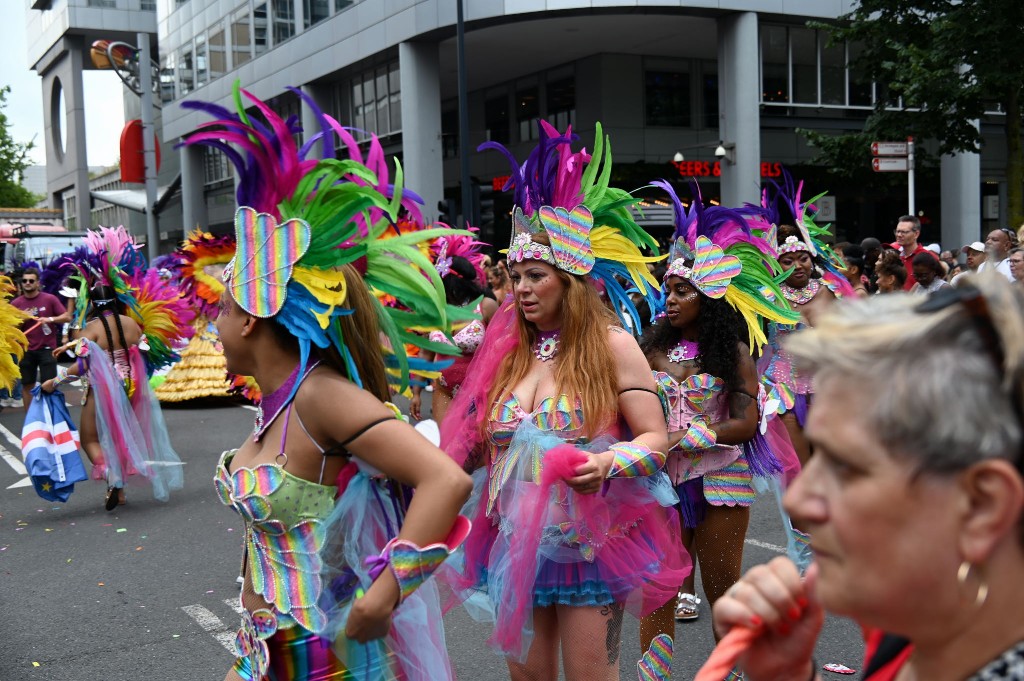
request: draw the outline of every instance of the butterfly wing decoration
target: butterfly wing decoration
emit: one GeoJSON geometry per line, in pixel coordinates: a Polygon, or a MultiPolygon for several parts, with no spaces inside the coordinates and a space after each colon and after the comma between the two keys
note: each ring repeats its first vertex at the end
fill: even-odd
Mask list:
{"type": "Polygon", "coordinates": [[[723,250],[703,235],[696,239],[695,258],[692,269],[691,281],[701,292],[711,298],[720,298],[724,296],[730,283],[741,271],[741,263],[739,259],[732,255],[725,254],[723,250]]]}
{"type": "Polygon", "coordinates": [[[644,653],[638,664],[638,681],[668,681],[671,676],[671,666],[673,655],[673,639],[667,634],[658,634],[652,641],[650,648],[644,653]]]}
{"type": "Polygon", "coordinates": [[[561,207],[555,208],[548,206],[543,206],[539,209],[538,214],[541,224],[549,235],[552,251],[560,268],[573,274],[581,275],[589,273],[594,266],[595,258],[591,248],[589,236],[593,223],[593,215],[585,206],[581,205],[570,211],[561,207]]]}
{"type": "Polygon", "coordinates": [[[311,236],[309,223],[295,217],[279,224],[273,215],[258,212],[250,207],[242,206],[236,211],[235,220],[237,247],[230,274],[230,285],[235,300],[248,313],[261,318],[272,317],[280,311],[286,300],[288,282],[291,278],[295,263],[303,256],[310,246],[311,236]]]}

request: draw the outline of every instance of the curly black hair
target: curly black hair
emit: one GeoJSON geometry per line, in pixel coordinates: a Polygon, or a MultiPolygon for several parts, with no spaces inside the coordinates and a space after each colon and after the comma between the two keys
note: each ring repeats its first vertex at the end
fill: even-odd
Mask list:
{"type": "MultiPolygon", "coordinates": [[[[737,355],[742,338],[743,325],[740,316],[724,299],[713,299],[701,294],[699,311],[696,322],[699,353],[696,363],[700,371],[722,379],[727,391],[742,391],[743,387],[738,368],[737,355]]],[[[640,340],[641,348],[648,357],[659,352],[668,352],[681,338],[681,332],[672,326],[666,317],[646,329],[640,340]]]]}
{"type": "Polygon", "coordinates": [[[450,272],[443,277],[442,281],[448,303],[457,306],[464,306],[484,295],[484,289],[476,280],[477,274],[475,269],[468,259],[457,255],[452,257],[450,272]]]}

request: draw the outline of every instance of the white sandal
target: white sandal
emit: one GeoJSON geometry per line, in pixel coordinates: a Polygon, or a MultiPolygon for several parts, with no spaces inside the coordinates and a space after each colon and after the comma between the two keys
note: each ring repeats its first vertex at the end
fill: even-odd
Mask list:
{"type": "Polygon", "coordinates": [[[686,593],[679,593],[675,613],[675,619],[678,621],[690,621],[698,619],[699,615],[699,606],[701,599],[694,594],[686,593]]]}

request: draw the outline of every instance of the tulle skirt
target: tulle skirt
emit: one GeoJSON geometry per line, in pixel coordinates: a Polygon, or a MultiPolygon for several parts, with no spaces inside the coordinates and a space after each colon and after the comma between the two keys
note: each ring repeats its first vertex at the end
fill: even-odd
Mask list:
{"type": "MultiPolygon", "coordinates": [[[[514,460],[513,470],[487,516],[488,488],[483,472],[478,473],[476,489],[466,508],[475,525],[459,561],[444,571],[445,583],[474,617],[495,623],[489,646],[504,655],[524,661],[532,639],[532,608],[559,605],[585,607],[619,603],[638,618],[650,613],[673,597],[692,567],[681,545],[678,518],[672,507],[678,502],[666,475],[662,472],[647,478],[609,479],[602,494],[579,495],[560,480],[545,485],[539,482],[545,454],[565,441],[525,421],[517,430],[507,453],[514,460]]],[[[604,451],[612,441],[606,438],[587,445],[574,445],[592,452],[604,451]]]]}

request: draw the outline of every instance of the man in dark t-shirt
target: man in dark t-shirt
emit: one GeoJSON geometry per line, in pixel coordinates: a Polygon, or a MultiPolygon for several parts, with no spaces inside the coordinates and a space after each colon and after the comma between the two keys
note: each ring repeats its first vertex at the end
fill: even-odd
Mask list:
{"type": "Polygon", "coordinates": [[[42,382],[56,376],[57,363],[51,351],[59,344],[60,325],[66,320],[66,309],[59,298],[40,290],[39,270],[33,267],[27,267],[23,272],[21,281],[22,295],[11,301],[12,306],[29,313],[33,318],[24,322],[22,327],[26,332],[28,346],[20,365],[24,404],[26,411],[32,399],[31,391],[37,382],[42,382]]]}

